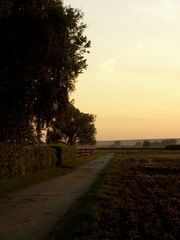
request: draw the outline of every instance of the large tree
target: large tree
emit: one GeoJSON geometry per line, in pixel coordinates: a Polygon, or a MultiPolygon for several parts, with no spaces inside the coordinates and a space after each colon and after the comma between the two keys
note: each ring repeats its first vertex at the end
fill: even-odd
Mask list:
{"type": "Polygon", "coordinates": [[[82,20],[83,16],[82,12],[77,9],[63,6],[62,1],[58,0],[2,0],[0,6],[0,124],[1,128],[0,133],[0,142],[23,142],[31,140],[35,130],[37,139],[40,139],[42,129],[48,126],[54,116],[54,112],[58,110],[59,114],[63,114],[69,101],[69,92],[74,90],[75,86],[75,80],[80,73],[87,67],[85,56],[91,44],[84,35],[84,31],[86,27],[82,20]]]}
{"type": "Polygon", "coordinates": [[[91,144],[91,145],[95,144],[96,140],[95,139],[96,130],[95,125],[95,115],[81,112],[71,104],[69,104],[66,112],[63,117],[64,118],[57,116],[52,123],[51,127],[48,132],[47,137],[47,142],[56,143],[60,142],[64,142],[72,145],[76,143],[83,144],[91,144]]]}

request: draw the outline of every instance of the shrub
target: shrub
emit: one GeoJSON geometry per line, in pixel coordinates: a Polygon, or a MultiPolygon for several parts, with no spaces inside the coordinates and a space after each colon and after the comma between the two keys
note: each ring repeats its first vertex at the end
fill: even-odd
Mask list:
{"type": "Polygon", "coordinates": [[[0,148],[0,177],[4,177],[21,176],[29,174],[27,173],[32,173],[40,170],[52,167],[55,167],[57,164],[56,151],[52,148],[49,146],[30,146],[22,147],[24,146],[5,145],[1,145],[0,148]]]}
{"type": "Polygon", "coordinates": [[[71,165],[72,162],[75,161],[76,155],[76,147],[64,144],[57,144],[55,145],[39,145],[29,146],[7,145],[0,145],[0,177],[5,177],[22,176],[39,171],[45,169],[53,167],[58,167],[71,165]]]}
{"type": "Polygon", "coordinates": [[[26,156],[28,156],[26,159],[25,164],[27,169],[30,169],[31,172],[35,172],[40,170],[45,169],[52,167],[55,167],[57,163],[56,153],[55,150],[48,146],[44,146],[46,145],[42,146],[34,146],[24,147],[24,151],[26,156]]]}
{"type": "Polygon", "coordinates": [[[57,163],[57,167],[66,166],[70,165],[74,160],[75,162],[77,151],[77,150],[75,146],[67,145],[69,144],[51,144],[53,145],[49,145],[56,150],[57,163]]]}

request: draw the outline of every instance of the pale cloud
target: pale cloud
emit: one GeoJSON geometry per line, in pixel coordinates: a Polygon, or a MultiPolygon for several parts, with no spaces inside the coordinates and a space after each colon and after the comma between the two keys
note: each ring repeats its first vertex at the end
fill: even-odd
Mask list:
{"type": "Polygon", "coordinates": [[[166,8],[174,8],[174,7],[176,3],[176,1],[172,0],[160,0],[161,5],[165,7],[166,8]]]}
{"type": "Polygon", "coordinates": [[[100,64],[101,68],[101,71],[106,72],[109,74],[113,74],[113,76],[117,74],[117,66],[119,62],[119,55],[115,55],[114,57],[110,58],[107,59],[100,64]]]}
{"type": "Polygon", "coordinates": [[[150,1],[139,0],[135,1],[131,1],[131,5],[130,6],[133,11],[137,14],[142,15],[147,17],[150,16],[157,19],[162,20],[160,21],[167,20],[174,21],[178,19],[179,17],[180,4],[175,0],[171,1],[172,0],[152,0],[150,1]]]}
{"type": "Polygon", "coordinates": [[[137,47],[139,49],[144,49],[144,47],[145,47],[143,43],[139,42],[135,42],[134,44],[136,48],[137,47]]]}

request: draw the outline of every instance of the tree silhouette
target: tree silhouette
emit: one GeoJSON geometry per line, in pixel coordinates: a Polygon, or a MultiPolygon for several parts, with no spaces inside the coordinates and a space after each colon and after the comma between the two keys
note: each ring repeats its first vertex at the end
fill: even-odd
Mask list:
{"type": "Polygon", "coordinates": [[[91,44],[84,35],[84,31],[86,27],[82,20],[83,16],[82,12],[77,9],[63,6],[62,1],[58,0],[2,0],[0,7],[0,117],[0,126],[1,124],[0,139],[1,142],[30,142],[36,135],[36,140],[40,140],[42,128],[48,127],[54,116],[54,112],[64,112],[69,102],[69,92],[73,91],[75,87],[75,80],[80,73],[87,67],[85,56],[91,44]]]}
{"type": "Polygon", "coordinates": [[[146,148],[147,146],[147,148],[151,146],[151,142],[147,140],[144,140],[142,146],[146,148]]]}
{"type": "Polygon", "coordinates": [[[85,144],[91,144],[91,145],[95,144],[96,140],[95,139],[96,129],[94,124],[95,120],[95,116],[92,114],[83,113],[81,112],[71,104],[69,104],[67,111],[63,118],[57,116],[57,117],[52,123],[51,128],[48,132],[47,137],[47,142],[55,143],[62,142],[68,143],[72,145],[76,143],[85,144]]]}

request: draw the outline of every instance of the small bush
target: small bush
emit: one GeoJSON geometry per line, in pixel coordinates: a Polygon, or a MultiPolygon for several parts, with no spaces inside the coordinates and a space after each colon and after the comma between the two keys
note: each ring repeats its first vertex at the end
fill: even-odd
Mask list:
{"type": "Polygon", "coordinates": [[[51,144],[53,145],[49,145],[56,150],[57,163],[57,167],[66,166],[70,165],[74,160],[75,162],[77,151],[76,147],[66,144],[51,144]]]}
{"type": "Polygon", "coordinates": [[[48,146],[30,146],[28,147],[24,147],[24,153],[29,157],[27,158],[26,159],[25,164],[27,169],[30,169],[30,172],[35,172],[40,170],[45,169],[52,167],[55,167],[57,162],[56,154],[55,150],[48,146]]]}

